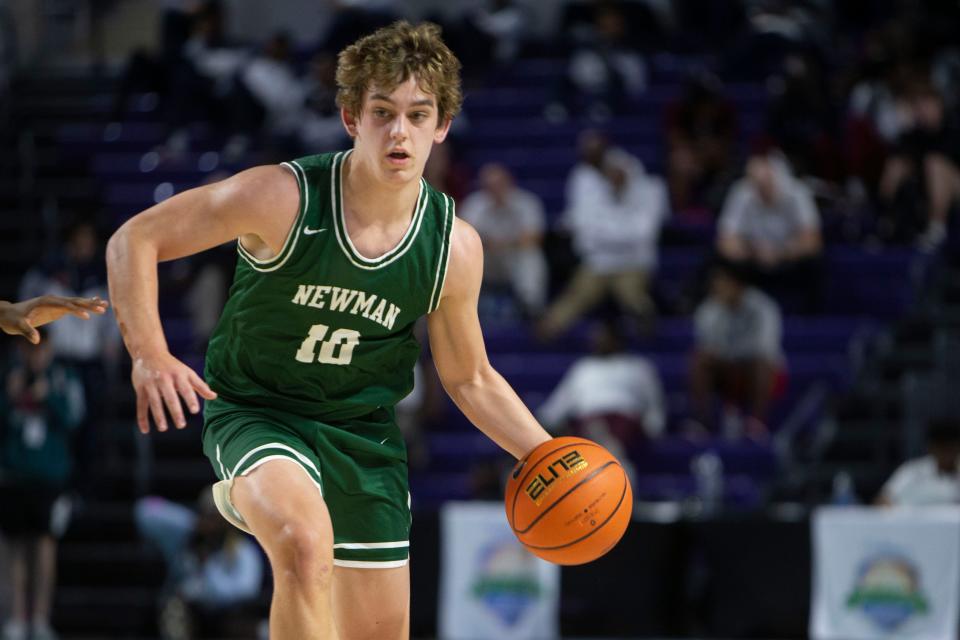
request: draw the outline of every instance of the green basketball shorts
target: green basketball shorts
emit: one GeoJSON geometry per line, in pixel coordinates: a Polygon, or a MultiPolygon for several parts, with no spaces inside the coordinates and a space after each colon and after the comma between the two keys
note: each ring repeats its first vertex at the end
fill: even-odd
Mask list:
{"type": "Polygon", "coordinates": [[[228,481],[247,474],[268,461],[282,458],[296,463],[317,487],[330,513],[334,534],[334,563],[338,566],[358,568],[387,568],[403,566],[408,561],[411,518],[405,444],[391,412],[382,410],[361,418],[332,423],[320,422],[278,410],[236,404],[222,399],[206,402],[203,435],[203,449],[219,479],[228,481]]]}

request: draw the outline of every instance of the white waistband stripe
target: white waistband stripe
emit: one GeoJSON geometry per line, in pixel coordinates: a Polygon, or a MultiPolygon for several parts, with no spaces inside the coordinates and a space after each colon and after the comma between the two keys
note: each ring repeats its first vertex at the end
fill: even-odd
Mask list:
{"type": "Polygon", "coordinates": [[[391,542],[359,543],[338,543],[333,545],[333,549],[375,549],[398,548],[402,548],[409,547],[409,541],[395,541],[391,542]]]}

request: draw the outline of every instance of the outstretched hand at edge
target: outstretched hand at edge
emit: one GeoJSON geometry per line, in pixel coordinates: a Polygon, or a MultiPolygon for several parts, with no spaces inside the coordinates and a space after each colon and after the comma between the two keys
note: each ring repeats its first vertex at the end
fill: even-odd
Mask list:
{"type": "Polygon", "coordinates": [[[16,303],[0,301],[0,329],[11,335],[21,335],[34,344],[39,344],[40,336],[35,328],[57,320],[68,313],[83,319],[89,319],[90,313],[103,314],[110,303],[97,297],[89,298],[46,295],[16,303]]]}

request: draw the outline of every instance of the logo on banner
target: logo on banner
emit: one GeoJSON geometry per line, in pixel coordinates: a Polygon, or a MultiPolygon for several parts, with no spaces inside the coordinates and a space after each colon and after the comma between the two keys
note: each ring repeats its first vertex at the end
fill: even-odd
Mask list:
{"type": "Polygon", "coordinates": [[[534,557],[523,549],[513,537],[496,540],[482,549],[477,555],[477,577],[472,586],[473,596],[479,600],[505,624],[511,627],[522,618],[523,614],[539,600],[543,594],[534,557]]]}
{"type": "Polygon", "coordinates": [[[919,569],[906,555],[898,552],[882,552],[867,558],[861,565],[854,588],[847,599],[847,608],[858,609],[883,631],[890,632],[897,629],[913,616],[925,614],[929,608],[928,601],[921,588],[921,577],[919,569]]]}

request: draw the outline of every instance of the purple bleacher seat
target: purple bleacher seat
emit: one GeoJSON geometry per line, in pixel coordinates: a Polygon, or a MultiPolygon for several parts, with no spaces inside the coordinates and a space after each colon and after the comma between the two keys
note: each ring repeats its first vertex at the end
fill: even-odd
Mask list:
{"type": "MultiPolygon", "coordinates": [[[[156,204],[154,198],[158,185],[161,181],[153,180],[132,182],[128,181],[118,182],[111,181],[104,188],[104,202],[109,206],[122,207],[135,212],[156,204]]],[[[170,183],[174,193],[179,193],[193,187],[196,183],[170,183]]]]}
{"type": "Polygon", "coordinates": [[[638,473],[669,473],[680,474],[689,472],[691,462],[693,458],[709,450],[714,451],[723,461],[725,473],[748,475],[755,478],[769,478],[777,471],[776,455],[769,444],[756,443],[748,440],[730,441],[720,438],[715,438],[707,443],[694,443],[684,438],[669,436],[650,443],[634,460],[638,473]]]}
{"type": "Polygon", "coordinates": [[[411,472],[409,480],[411,499],[416,508],[435,507],[449,500],[467,500],[472,498],[473,493],[469,471],[460,471],[458,472],[411,472]]]}
{"type": "Polygon", "coordinates": [[[62,125],[58,130],[57,136],[59,141],[64,145],[85,144],[123,144],[130,145],[132,150],[142,150],[147,147],[160,143],[163,139],[165,127],[159,123],[137,122],[135,123],[74,123],[62,125]]]}
{"type": "MultiPolygon", "coordinates": [[[[632,487],[634,499],[644,501],[682,501],[696,496],[696,487],[694,479],[689,475],[667,474],[638,474],[632,487]]],[[[753,478],[743,475],[728,475],[724,481],[725,505],[745,508],[757,506],[761,499],[761,489],[753,478]]]]}
{"type": "MultiPolygon", "coordinates": [[[[571,353],[549,353],[508,354],[491,354],[491,364],[516,388],[523,391],[532,390],[548,392],[558,384],[564,373],[580,355],[571,353]]],[[[834,387],[845,384],[848,373],[846,355],[796,353],[788,355],[787,365],[790,384],[796,384],[802,387],[816,381],[822,381],[834,387]]],[[[670,390],[686,388],[689,364],[688,353],[649,354],[649,358],[658,371],[665,389],[670,390]]]]}
{"type": "MultiPolygon", "coordinates": [[[[574,147],[579,133],[585,128],[579,122],[551,123],[538,116],[536,117],[506,117],[488,121],[482,120],[471,125],[466,135],[472,149],[475,146],[520,147],[532,144],[555,147],[560,146],[574,147]]],[[[639,113],[615,118],[599,128],[608,131],[613,143],[618,145],[630,142],[657,142],[662,140],[662,122],[659,114],[647,113],[639,113]]]]}
{"type": "Polygon", "coordinates": [[[239,167],[218,162],[212,166],[200,161],[211,152],[188,152],[175,157],[152,156],[148,161],[143,153],[117,152],[100,152],[93,155],[91,166],[93,172],[105,181],[153,180],[157,183],[164,182],[197,185],[209,174],[210,169],[205,170],[203,166],[209,166],[215,169],[235,172],[239,167]]]}

